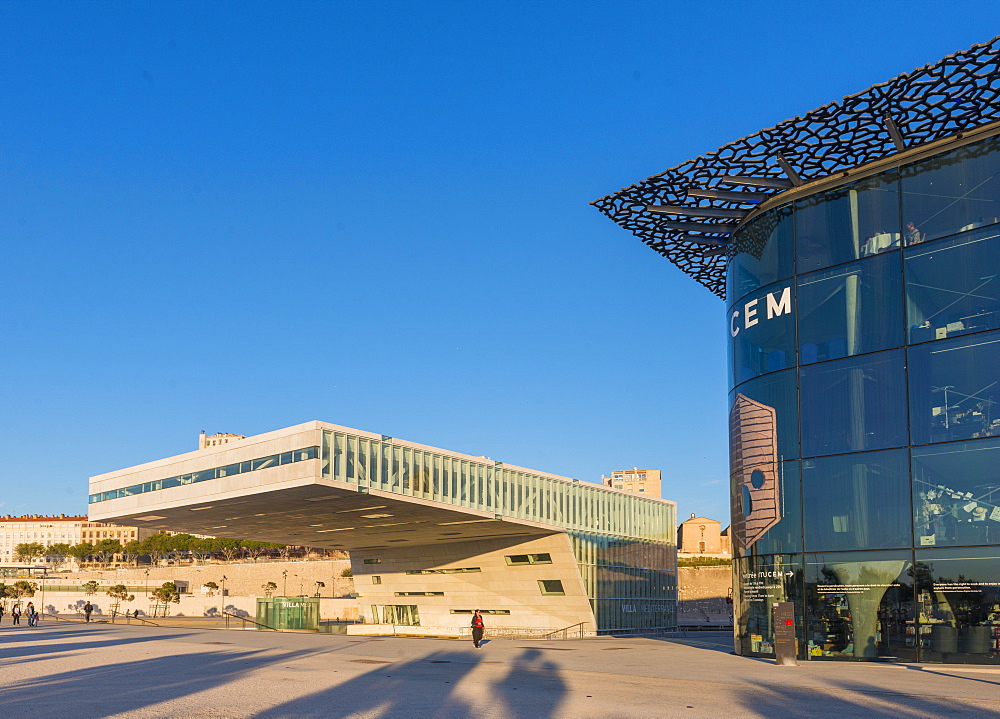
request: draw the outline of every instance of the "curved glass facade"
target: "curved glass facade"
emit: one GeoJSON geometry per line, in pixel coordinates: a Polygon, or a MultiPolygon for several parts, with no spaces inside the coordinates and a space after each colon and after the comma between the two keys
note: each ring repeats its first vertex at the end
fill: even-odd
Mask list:
{"type": "Polygon", "coordinates": [[[873,660],[1000,664],[1000,137],[995,136],[792,201],[763,213],[737,231],[727,277],[727,319],[730,338],[730,425],[736,636],[742,654],[773,655],[772,601],[795,602],[800,660],[873,660]]]}

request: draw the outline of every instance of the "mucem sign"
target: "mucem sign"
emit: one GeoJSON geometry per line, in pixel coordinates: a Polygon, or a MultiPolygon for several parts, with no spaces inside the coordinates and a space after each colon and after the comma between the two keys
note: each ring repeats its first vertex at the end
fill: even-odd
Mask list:
{"type": "Polygon", "coordinates": [[[705,154],[595,202],[598,208],[725,301],[729,343],[730,432],[735,644],[740,654],[776,657],[776,644],[793,629],[798,660],[863,660],[1000,664],[1000,271],[1000,57],[1000,37],[705,154]],[[776,618],[774,604],[794,610],[776,618]]]}

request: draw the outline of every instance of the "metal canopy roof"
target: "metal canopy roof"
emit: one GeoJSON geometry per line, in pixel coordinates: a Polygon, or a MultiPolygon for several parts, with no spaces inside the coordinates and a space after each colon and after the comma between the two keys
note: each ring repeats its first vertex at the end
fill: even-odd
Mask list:
{"type": "Polygon", "coordinates": [[[591,203],[722,299],[725,295],[725,276],[729,239],[738,221],[763,200],[802,184],[812,182],[1000,119],[1000,36],[944,59],[746,137],[591,203]]]}

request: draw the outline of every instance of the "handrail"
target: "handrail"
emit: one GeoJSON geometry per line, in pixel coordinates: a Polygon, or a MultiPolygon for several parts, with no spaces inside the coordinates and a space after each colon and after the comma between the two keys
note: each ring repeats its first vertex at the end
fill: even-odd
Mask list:
{"type": "Polygon", "coordinates": [[[154,626],[162,626],[154,622],[135,616],[129,612],[125,612],[111,611],[111,622],[114,623],[117,616],[124,616],[127,620],[127,624],[130,624],[135,621],[154,626]]]}
{"type": "MultiPolygon", "coordinates": [[[[524,639],[537,639],[541,640],[552,639],[582,639],[585,634],[585,621],[556,630],[533,627],[486,627],[486,636],[491,638],[524,639]]],[[[471,635],[471,627],[461,627],[458,634],[464,637],[471,635]]]]}
{"type": "Polygon", "coordinates": [[[83,621],[78,618],[73,619],[43,612],[40,612],[39,615],[42,618],[49,618],[58,620],[63,621],[71,622],[76,621],[83,621]]]}
{"type": "Polygon", "coordinates": [[[223,610],[222,614],[226,617],[226,629],[229,630],[229,619],[230,617],[241,620],[243,623],[241,630],[245,630],[247,621],[248,622],[260,628],[276,631],[281,631],[273,627],[259,623],[254,620],[229,612],[223,610]]]}
{"type": "Polygon", "coordinates": [[[542,637],[545,639],[554,638],[554,636],[554,635],[562,633],[562,637],[555,637],[565,639],[571,638],[569,635],[571,631],[575,630],[580,635],[576,638],[583,638],[585,622],[582,622],[554,631],[542,637]]]}

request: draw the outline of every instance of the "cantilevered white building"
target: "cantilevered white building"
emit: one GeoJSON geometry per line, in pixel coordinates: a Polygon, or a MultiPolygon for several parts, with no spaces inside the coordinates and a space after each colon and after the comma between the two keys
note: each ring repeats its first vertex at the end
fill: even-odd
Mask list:
{"type": "Polygon", "coordinates": [[[315,421],[92,477],[90,481],[90,517],[95,520],[121,522],[151,528],[350,551],[361,614],[369,625],[420,626],[451,634],[469,625],[469,616],[477,607],[489,615],[489,626],[553,631],[578,626],[583,633],[660,630],[676,625],[676,507],[674,503],[364,431],[315,421]]]}

